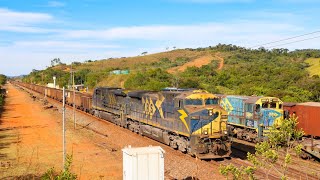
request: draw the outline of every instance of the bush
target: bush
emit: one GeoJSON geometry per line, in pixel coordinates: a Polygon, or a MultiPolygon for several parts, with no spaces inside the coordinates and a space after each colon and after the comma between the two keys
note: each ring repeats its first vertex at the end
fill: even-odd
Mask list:
{"type": "Polygon", "coordinates": [[[44,175],[42,175],[41,179],[46,180],[73,180],[77,179],[77,175],[71,172],[70,169],[72,162],[72,156],[68,155],[66,157],[66,163],[64,172],[63,170],[58,173],[55,171],[54,167],[49,169],[44,175]]]}

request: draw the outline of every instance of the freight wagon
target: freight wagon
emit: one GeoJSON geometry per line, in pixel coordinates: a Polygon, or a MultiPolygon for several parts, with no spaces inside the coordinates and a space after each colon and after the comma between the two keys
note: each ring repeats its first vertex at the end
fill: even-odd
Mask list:
{"type": "Polygon", "coordinates": [[[289,118],[290,116],[294,116],[298,118],[298,123],[297,128],[303,130],[306,136],[303,140],[302,143],[304,147],[304,151],[306,152],[305,157],[312,156],[312,157],[320,159],[320,103],[318,102],[307,102],[303,103],[284,103],[284,118],[289,118]]]}

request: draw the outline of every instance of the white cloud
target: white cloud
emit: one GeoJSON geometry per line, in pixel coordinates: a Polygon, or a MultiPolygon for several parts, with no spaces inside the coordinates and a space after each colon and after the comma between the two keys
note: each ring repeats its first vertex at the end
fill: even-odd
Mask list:
{"type": "Polygon", "coordinates": [[[171,1],[185,3],[248,3],[256,1],[254,0],[169,0],[171,1]]]}
{"type": "Polygon", "coordinates": [[[35,27],[36,24],[43,23],[47,23],[53,20],[53,18],[51,15],[43,13],[23,12],[12,11],[8,9],[6,9],[0,8],[0,31],[24,32],[34,32],[32,33],[40,32],[44,32],[48,31],[47,29],[43,29],[38,27],[35,27]]]}
{"type": "Polygon", "coordinates": [[[19,42],[15,42],[14,45],[16,47],[33,48],[45,50],[48,49],[68,50],[73,49],[73,50],[78,49],[76,50],[87,49],[97,49],[116,48],[120,48],[120,46],[116,45],[110,45],[99,43],[90,43],[82,42],[62,41],[17,41],[19,42]]]}
{"type": "Polygon", "coordinates": [[[34,51],[34,49],[19,47],[13,47],[1,48],[0,46],[0,59],[5,59],[5,61],[1,61],[0,74],[3,74],[11,76],[18,75],[26,74],[30,73],[32,69],[39,69],[37,70],[43,69],[50,65],[50,61],[54,58],[59,57],[63,63],[70,63],[76,61],[82,62],[89,59],[93,60],[98,59],[102,59],[108,57],[119,57],[125,53],[113,50],[102,50],[98,51],[92,50],[84,51],[83,49],[80,51],[72,51],[68,52],[60,51],[53,52],[39,51],[34,51]]]}
{"type": "Polygon", "coordinates": [[[56,1],[49,1],[47,5],[49,7],[64,7],[66,4],[64,2],[56,1]]]}
{"type": "Polygon", "coordinates": [[[81,39],[81,38],[113,40],[129,39],[138,40],[159,40],[182,41],[184,42],[198,40],[196,41],[211,40],[215,40],[223,42],[223,41],[233,39],[238,39],[242,36],[251,37],[249,36],[255,35],[276,34],[280,32],[293,32],[302,30],[300,27],[289,24],[281,23],[266,22],[252,21],[237,21],[239,22],[223,23],[212,23],[193,25],[186,25],[176,26],[162,25],[140,26],[123,27],[119,27],[103,30],[82,30],[68,31],[60,35],[66,38],[72,38],[81,39]]]}

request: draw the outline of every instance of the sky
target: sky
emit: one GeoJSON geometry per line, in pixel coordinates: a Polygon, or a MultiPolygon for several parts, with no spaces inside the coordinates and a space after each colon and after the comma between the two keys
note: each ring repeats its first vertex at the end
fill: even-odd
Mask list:
{"type": "Polygon", "coordinates": [[[50,66],[50,61],[55,58],[60,58],[63,63],[80,62],[87,60],[98,60],[108,58],[135,56],[139,55],[143,52],[153,53],[165,51],[167,47],[171,48],[192,48],[213,46],[219,43],[236,45],[251,48],[270,42],[312,32],[316,33],[298,38],[273,44],[264,45],[268,48],[287,48],[291,50],[312,48],[319,49],[320,45],[320,38],[289,44],[290,42],[320,36],[320,0],[314,0],[171,0],[30,0],[26,1],[16,0],[0,0],[0,74],[11,76],[27,74],[34,69],[40,70],[50,66]]]}

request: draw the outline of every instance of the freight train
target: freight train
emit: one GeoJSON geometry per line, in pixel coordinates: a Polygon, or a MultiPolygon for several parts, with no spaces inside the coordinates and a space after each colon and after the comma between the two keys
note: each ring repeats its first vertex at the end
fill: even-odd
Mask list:
{"type": "Polygon", "coordinates": [[[222,95],[218,96],[222,99],[220,104],[228,113],[228,132],[230,136],[235,136],[239,139],[241,139],[252,142],[258,142],[264,139],[267,135],[269,131],[268,128],[274,124],[279,123],[281,118],[283,118],[283,102],[279,98],[273,97],[251,96],[222,95]]]}
{"type": "MultiPolygon", "coordinates": [[[[161,91],[134,91],[128,92],[126,89],[106,87],[99,87],[94,90],[93,95],[76,92],[73,98],[73,92],[67,90],[67,94],[66,103],[70,105],[74,104],[77,108],[135,132],[163,143],[173,148],[197,157],[201,159],[211,159],[229,157],[231,153],[231,143],[227,133],[227,112],[219,106],[219,97],[202,90],[168,88],[161,91]]],[[[20,82],[11,82],[44,95],[62,102],[62,90],[50,88],[32,84],[28,84],[20,82]]]]}

